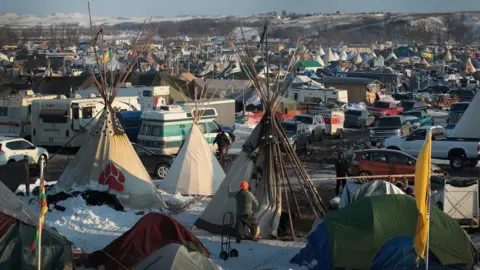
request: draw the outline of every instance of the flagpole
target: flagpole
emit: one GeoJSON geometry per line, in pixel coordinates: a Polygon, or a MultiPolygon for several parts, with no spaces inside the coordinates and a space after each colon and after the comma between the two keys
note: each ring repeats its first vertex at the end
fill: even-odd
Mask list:
{"type": "MultiPolygon", "coordinates": [[[[43,216],[40,212],[39,219],[38,227],[39,225],[38,234],[38,248],[37,246],[38,252],[38,270],[41,270],[41,258],[42,238],[42,233],[43,227],[42,220],[43,216]]],[[[40,196],[39,201],[40,207],[40,211],[44,211],[42,209],[42,187],[44,179],[44,166],[45,162],[43,156],[41,156],[40,159],[40,196]]]]}

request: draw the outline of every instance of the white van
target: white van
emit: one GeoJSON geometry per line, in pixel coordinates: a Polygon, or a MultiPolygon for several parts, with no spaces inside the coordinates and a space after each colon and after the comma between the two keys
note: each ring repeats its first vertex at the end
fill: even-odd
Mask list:
{"type": "MultiPolygon", "coordinates": [[[[141,116],[142,123],[137,138],[137,143],[156,153],[174,155],[178,153],[183,143],[193,124],[193,120],[189,111],[183,110],[181,106],[175,105],[162,106],[160,111],[144,111],[141,116]]],[[[219,131],[219,127],[214,121],[218,115],[215,108],[205,108],[203,116],[199,122],[199,126],[207,142],[211,147],[212,152],[216,151],[216,145],[213,147],[213,142],[219,131]]]]}

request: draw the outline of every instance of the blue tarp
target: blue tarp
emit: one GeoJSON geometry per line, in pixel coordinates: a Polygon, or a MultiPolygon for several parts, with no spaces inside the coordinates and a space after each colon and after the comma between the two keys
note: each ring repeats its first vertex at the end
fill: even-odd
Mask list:
{"type": "MultiPolygon", "coordinates": [[[[401,270],[405,270],[416,269],[421,270],[425,269],[425,263],[421,261],[418,269],[416,263],[416,257],[413,251],[413,237],[396,237],[386,242],[378,252],[374,260],[370,269],[375,270],[386,270],[390,269],[401,270]]],[[[290,262],[315,270],[326,270],[333,269],[330,242],[327,228],[324,224],[320,224],[307,238],[308,241],[306,247],[301,250],[290,262]]],[[[429,265],[429,269],[436,270],[448,270],[459,269],[454,267],[446,266],[441,265],[434,255],[430,253],[429,265]]]]}
{"type": "Polygon", "coordinates": [[[141,119],[140,117],[142,113],[142,111],[125,111],[123,112],[119,112],[118,111],[117,116],[124,129],[127,136],[131,142],[135,142],[137,141],[137,137],[141,124],[141,119]]]}

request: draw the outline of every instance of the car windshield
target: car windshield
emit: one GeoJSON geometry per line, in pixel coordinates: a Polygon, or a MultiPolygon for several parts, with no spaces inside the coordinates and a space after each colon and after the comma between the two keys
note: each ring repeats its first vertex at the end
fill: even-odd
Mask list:
{"type": "Polygon", "coordinates": [[[282,123],[282,126],[285,132],[296,133],[296,125],[292,123],[284,123],[286,122],[282,123]]]}
{"type": "Polygon", "coordinates": [[[469,104],[467,103],[458,103],[456,104],[452,104],[451,109],[449,110],[454,111],[464,111],[468,108],[469,104]]]}
{"type": "Polygon", "coordinates": [[[357,110],[348,110],[344,113],[347,115],[360,116],[362,115],[362,112],[357,110]]]}
{"type": "Polygon", "coordinates": [[[419,111],[415,111],[413,112],[406,112],[405,111],[404,116],[414,116],[418,118],[422,118],[422,113],[419,111]]]}
{"type": "Polygon", "coordinates": [[[397,126],[401,126],[401,118],[397,117],[386,117],[378,119],[375,125],[377,127],[388,127],[397,126]]]}
{"type": "Polygon", "coordinates": [[[416,102],[402,102],[402,105],[405,110],[410,110],[414,107],[415,103],[416,102]]]}
{"type": "Polygon", "coordinates": [[[312,117],[304,116],[295,116],[293,119],[293,120],[298,122],[298,121],[308,125],[311,124],[313,124],[313,119],[312,117]]]}
{"type": "Polygon", "coordinates": [[[390,107],[390,103],[384,102],[375,102],[374,105],[374,107],[379,108],[385,109],[389,109],[390,107]]]}

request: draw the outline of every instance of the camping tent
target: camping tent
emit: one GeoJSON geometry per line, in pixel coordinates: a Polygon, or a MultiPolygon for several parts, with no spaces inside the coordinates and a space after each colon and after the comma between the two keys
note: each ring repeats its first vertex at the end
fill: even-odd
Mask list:
{"type": "Polygon", "coordinates": [[[326,65],[331,62],[336,61],[336,60],[333,55],[330,47],[328,50],[328,53],[324,55],[323,59],[323,63],[326,65]]]}
{"type": "MultiPolygon", "coordinates": [[[[4,184],[0,182],[0,269],[17,269],[22,270],[33,269],[37,269],[37,252],[32,251],[31,247],[36,231],[36,226],[39,220],[38,215],[34,214],[26,204],[7,188],[4,184]]],[[[73,269],[73,258],[71,248],[71,243],[57,232],[45,225],[42,235],[42,256],[41,260],[42,264],[42,269],[50,270],[59,269],[73,269]]]]}
{"type": "Polygon", "coordinates": [[[363,61],[362,57],[361,56],[360,52],[357,51],[356,55],[354,59],[353,64],[358,65],[362,63],[363,61]]]}
{"type": "MultiPolygon", "coordinates": [[[[309,269],[333,269],[333,267],[359,269],[389,269],[393,266],[397,266],[396,269],[415,269],[416,263],[413,248],[413,237],[415,233],[418,215],[415,201],[411,196],[403,195],[385,195],[364,198],[344,208],[329,213],[323,218],[323,222],[308,236],[308,244],[291,261],[301,265],[308,265],[316,260],[316,265],[309,269]]],[[[478,260],[478,252],[471,242],[468,236],[458,223],[436,207],[432,207],[430,222],[430,264],[433,269],[470,269],[478,260]]]]}
{"type": "MultiPolygon", "coordinates": [[[[149,257],[159,250],[173,243],[183,245],[187,250],[199,253],[206,257],[210,256],[209,252],[203,245],[199,239],[172,217],[167,215],[156,213],[150,213],[141,218],[132,228],[106,246],[103,250],[96,251],[90,254],[88,258],[88,262],[91,267],[98,267],[102,265],[108,270],[119,270],[128,269],[140,264],[149,257]]],[[[168,269],[167,268],[153,268],[151,269],[168,269]]],[[[189,270],[194,268],[185,268],[189,270]]]]}
{"type": "Polygon", "coordinates": [[[471,123],[476,123],[478,116],[480,113],[480,95],[476,94],[465,112],[456,125],[452,132],[451,132],[449,137],[453,138],[476,139],[480,139],[480,130],[479,126],[471,123]]]}
{"type": "MultiPolygon", "coordinates": [[[[107,190],[111,193],[116,195],[120,202],[125,208],[138,209],[165,208],[166,206],[159,192],[156,188],[123,129],[112,106],[114,100],[120,89],[121,84],[128,77],[131,66],[125,65],[119,77],[112,85],[106,77],[106,68],[102,69],[104,73],[100,80],[93,77],[105,105],[97,122],[88,135],[87,139],[74,158],[69,164],[60,177],[56,185],[57,191],[72,191],[76,189],[88,189],[107,190]]],[[[137,61],[127,61],[133,64],[137,61]]],[[[98,63],[99,69],[102,64],[98,63]]]]}
{"type": "MultiPolygon", "coordinates": [[[[271,85],[266,83],[256,75],[251,78],[264,109],[264,115],[244,144],[240,153],[235,161],[231,166],[225,178],[209,204],[196,222],[196,226],[212,233],[222,234],[223,217],[226,212],[236,213],[235,200],[228,197],[228,186],[237,189],[242,181],[248,181],[252,192],[259,201],[259,207],[254,210],[259,229],[260,237],[276,236],[282,210],[282,197],[286,199],[287,213],[291,214],[289,200],[287,190],[289,186],[285,184],[289,181],[286,171],[284,157],[282,152],[286,152],[286,159],[290,162],[298,177],[297,180],[301,183],[313,212],[317,215],[323,215],[325,210],[320,197],[309,180],[309,177],[285,134],[281,125],[280,119],[276,116],[275,112],[281,104],[281,99],[288,87],[283,84],[292,80],[294,71],[298,63],[298,59],[292,59],[293,64],[288,67],[284,82],[276,84],[277,89],[270,89],[271,85]]],[[[251,58],[243,60],[245,66],[252,62],[251,58]]],[[[236,234],[232,229],[229,233],[236,234]]],[[[291,227],[292,233],[295,229],[291,227]]],[[[328,54],[331,55],[331,49],[328,54]]]]}
{"type": "Polygon", "coordinates": [[[389,182],[385,181],[373,181],[363,184],[356,183],[355,181],[349,181],[345,187],[344,191],[342,194],[339,207],[341,208],[345,207],[359,199],[366,197],[383,195],[394,194],[404,194],[404,192],[393,184],[389,182]]]}
{"type": "MultiPolygon", "coordinates": [[[[184,194],[205,195],[214,195],[226,175],[206,141],[198,124],[200,120],[201,115],[199,114],[194,118],[192,127],[186,138],[184,143],[164,180],[160,184],[160,188],[165,191],[173,194],[178,193],[184,194]]],[[[193,112],[201,112],[203,106],[196,104],[189,110],[193,112]]]]}
{"type": "Polygon", "coordinates": [[[321,56],[321,57],[325,55],[325,53],[322,47],[320,45],[320,47],[317,53],[319,53],[317,54],[321,56]]]}
{"type": "Polygon", "coordinates": [[[340,55],[339,56],[339,60],[342,61],[347,61],[348,57],[347,53],[345,51],[341,51],[340,55]]]}
{"type": "Polygon", "coordinates": [[[149,270],[158,269],[181,270],[188,269],[211,270],[218,270],[205,255],[199,252],[194,251],[190,251],[184,246],[180,244],[172,243],[159,249],[135,267],[134,270],[149,270]]]}

